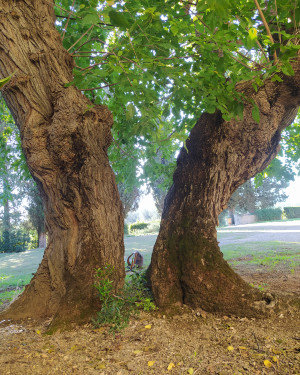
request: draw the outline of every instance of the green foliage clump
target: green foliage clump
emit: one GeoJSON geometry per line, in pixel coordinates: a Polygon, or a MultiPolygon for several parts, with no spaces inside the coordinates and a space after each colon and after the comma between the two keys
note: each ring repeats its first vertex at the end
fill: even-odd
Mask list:
{"type": "Polygon", "coordinates": [[[98,291],[100,300],[102,304],[101,309],[97,314],[97,317],[93,319],[93,322],[96,327],[106,325],[110,327],[110,331],[113,332],[119,331],[127,326],[131,316],[137,315],[140,309],[146,311],[150,311],[155,310],[155,306],[152,300],[152,296],[150,291],[146,286],[146,279],[145,272],[135,272],[128,276],[123,289],[115,293],[113,283],[114,267],[110,265],[106,265],[105,267],[97,269],[95,276],[96,281],[94,285],[98,291]]]}
{"type": "Polygon", "coordinates": [[[142,234],[154,234],[159,232],[160,226],[160,220],[153,220],[152,222],[148,223],[147,229],[146,227],[142,232],[142,234]]]}
{"type": "Polygon", "coordinates": [[[257,210],[256,209],[255,214],[257,217],[258,221],[266,221],[281,220],[282,216],[282,210],[279,208],[266,208],[264,209],[257,210]]]}
{"type": "Polygon", "coordinates": [[[289,219],[300,218],[300,207],[284,207],[284,212],[288,220],[289,219]]]}
{"type": "Polygon", "coordinates": [[[130,225],[130,231],[141,230],[142,230],[148,227],[149,224],[144,222],[136,222],[138,223],[134,223],[130,225]]]}

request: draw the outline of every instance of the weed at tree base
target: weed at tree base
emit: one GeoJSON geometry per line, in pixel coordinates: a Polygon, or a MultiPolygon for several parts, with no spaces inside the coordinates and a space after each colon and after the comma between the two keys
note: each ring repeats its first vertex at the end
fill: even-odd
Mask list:
{"type": "Polygon", "coordinates": [[[152,299],[151,292],[147,289],[145,271],[138,272],[136,271],[128,277],[128,278],[125,282],[124,288],[116,294],[114,292],[113,280],[114,268],[112,265],[107,265],[96,270],[95,278],[96,280],[94,286],[98,291],[100,300],[102,304],[101,309],[92,321],[95,327],[103,326],[106,325],[110,327],[110,331],[114,333],[123,329],[129,324],[130,317],[138,314],[139,310],[152,311],[156,309],[152,299]]]}

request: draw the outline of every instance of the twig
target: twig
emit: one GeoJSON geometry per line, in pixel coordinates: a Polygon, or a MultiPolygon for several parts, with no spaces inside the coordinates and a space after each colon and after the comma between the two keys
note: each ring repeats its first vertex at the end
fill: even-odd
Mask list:
{"type": "MultiPolygon", "coordinates": [[[[60,9],[68,14],[73,15],[78,18],[82,18],[78,16],[77,16],[75,12],[72,12],[67,10],[60,6],[56,4],[54,6],[60,9]]],[[[47,3],[52,5],[53,7],[53,1],[45,0],[47,3]]]]}
{"type": "Polygon", "coordinates": [[[135,55],[138,62],[139,64],[139,60],[135,50],[133,44],[131,40],[131,37],[129,32],[127,28],[127,32],[129,40],[130,43],[135,55]]]}
{"type": "Polygon", "coordinates": [[[128,58],[124,56],[120,56],[123,58],[139,67],[140,69],[144,71],[144,69],[137,63],[135,61],[128,58]]]}
{"type": "MultiPolygon", "coordinates": [[[[260,6],[258,2],[258,0],[254,0],[255,3],[261,17],[262,21],[264,25],[268,35],[272,43],[274,44],[274,40],[272,35],[268,24],[265,18],[260,6]]],[[[278,61],[277,55],[275,50],[274,52],[274,60],[276,64],[278,61]]]]}
{"type": "Polygon", "coordinates": [[[258,340],[254,332],[253,331],[253,335],[256,341],[257,346],[257,348],[258,346],[257,351],[261,352],[261,349],[260,349],[258,340]]]}
{"type": "Polygon", "coordinates": [[[104,46],[105,42],[98,38],[92,38],[88,40],[83,43],[78,47],[77,48],[75,52],[76,52],[76,53],[80,51],[77,51],[85,45],[93,41],[99,42],[103,44],[104,46]]]}
{"type": "Polygon", "coordinates": [[[277,1],[275,0],[275,4],[276,18],[278,33],[279,41],[281,45],[282,40],[281,37],[279,24],[278,19],[278,12],[277,5],[277,1]]]}
{"type": "Polygon", "coordinates": [[[270,61],[263,48],[259,41],[256,39],[256,42],[258,46],[265,58],[268,63],[270,61]]]}
{"type": "Polygon", "coordinates": [[[87,35],[88,32],[93,29],[94,25],[91,25],[87,31],[83,34],[82,35],[67,51],[69,52],[77,43],[79,43],[82,38],[86,35],[87,35]]]}
{"type": "Polygon", "coordinates": [[[84,91],[92,91],[94,90],[101,89],[112,86],[119,84],[117,83],[113,83],[115,84],[110,84],[103,86],[96,87],[87,89],[79,89],[77,90],[84,91]]]}
{"type": "Polygon", "coordinates": [[[251,67],[244,63],[239,60],[232,55],[230,53],[231,58],[238,62],[238,63],[251,70],[252,71],[257,69],[255,69],[251,68],[251,67]]]}
{"type": "MultiPolygon", "coordinates": [[[[65,25],[62,37],[62,41],[64,40],[65,34],[70,20],[71,14],[70,12],[69,15],[65,25]]],[[[71,5],[72,9],[74,6],[75,0],[73,0],[72,7],[71,5]]]]}

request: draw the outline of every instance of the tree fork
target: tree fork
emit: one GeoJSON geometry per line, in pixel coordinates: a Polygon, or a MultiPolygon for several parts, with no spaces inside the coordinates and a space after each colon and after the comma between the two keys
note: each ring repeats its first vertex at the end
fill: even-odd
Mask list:
{"type": "Polygon", "coordinates": [[[93,286],[95,269],[108,264],[115,267],[115,288],[122,286],[125,275],[124,265],[123,214],[114,176],[107,157],[107,151],[112,139],[110,130],[113,122],[111,112],[104,106],[95,106],[79,91],[73,87],[66,88],[65,84],[72,80],[73,60],[63,47],[60,36],[54,25],[54,17],[53,4],[42,0],[19,0],[16,7],[14,1],[2,3],[0,9],[0,73],[3,78],[14,72],[14,76],[3,90],[3,96],[20,130],[22,146],[29,168],[41,191],[45,212],[45,219],[49,240],[42,262],[30,284],[26,288],[24,292],[1,316],[11,318],[36,318],[55,315],[55,324],[68,320],[87,321],[99,307],[96,291],[93,286]]]}
{"type": "Polygon", "coordinates": [[[186,144],[186,148],[182,148],[177,161],[177,168],[174,173],[173,184],[166,197],[160,230],[154,249],[148,273],[156,302],[160,307],[180,303],[202,308],[208,311],[247,316],[255,316],[260,314],[264,305],[261,301],[264,297],[260,292],[252,288],[233,271],[224,259],[218,245],[216,227],[218,223],[218,216],[226,206],[232,194],[239,186],[265,168],[278,153],[281,131],[294,121],[300,102],[300,69],[299,58],[293,65],[296,74],[292,77],[282,76],[282,83],[268,81],[255,93],[250,82],[238,84],[237,89],[257,104],[260,112],[260,121],[258,125],[252,118],[252,104],[245,102],[243,120],[226,122],[222,118],[222,114],[218,111],[213,114],[204,113],[192,130],[186,144]]]}

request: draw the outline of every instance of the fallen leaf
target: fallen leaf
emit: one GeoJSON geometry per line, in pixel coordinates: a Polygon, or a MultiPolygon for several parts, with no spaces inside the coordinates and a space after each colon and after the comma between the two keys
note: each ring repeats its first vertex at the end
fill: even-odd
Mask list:
{"type": "Polygon", "coordinates": [[[273,348],[271,349],[274,354],[280,354],[283,352],[279,349],[273,348]]]}
{"type": "Polygon", "coordinates": [[[273,356],[272,359],[273,362],[277,363],[278,362],[278,358],[275,356],[273,356]]]}
{"type": "Polygon", "coordinates": [[[156,345],[149,345],[151,346],[147,346],[142,349],[144,350],[142,351],[147,352],[151,350],[155,350],[156,349],[156,345]]]}
{"type": "Polygon", "coordinates": [[[232,346],[228,346],[227,349],[229,351],[233,351],[234,349],[234,347],[232,346]]]}
{"type": "Polygon", "coordinates": [[[193,368],[189,368],[187,371],[187,373],[191,375],[194,374],[194,369],[193,368]]]}
{"type": "Polygon", "coordinates": [[[242,350],[247,350],[247,348],[242,346],[239,346],[239,349],[242,350]]]}
{"type": "Polygon", "coordinates": [[[105,363],[104,362],[97,364],[97,365],[95,369],[105,369],[106,367],[105,363]]]}
{"type": "Polygon", "coordinates": [[[154,365],[155,361],[148,361],[148,366],[151,367],[154,365]]]}
{"type": "Polygon", "coordinates": [[[167,369],[169,370],[167,371],[171,371],[174,367],[175,369],[175,364],[173,363],[171,363],[169,364],[167,369]]]}
{"type": "Polygon", "coordinates": [[[151,325],[149,324],[150,325],[146,325],[145,328],[147,329],[151,329],[151,325]]]}
{"type": "Polygon", "coordinates": [[[132,352],[136,355],[140,355],[142,352],[142,350],[136,350],[132,352]]]}
{"type": "Polygon", "coordinates": [[[93,332],[98,333],[104,333],[106,331],[106,327],[100,327],[95,329],[94,328],[93,332]]]}
{"type": "Polygon", "coordinates": [[[271,362],[268,360],[264,360],[264,363],[265,367],[270,368],[273,366],[271,362]]]}
{"type": "Polygon", "coordinates": [[[41,333],[41,331],[40,330],[36,330],[36,333],[40,335],[41,333]]]}

